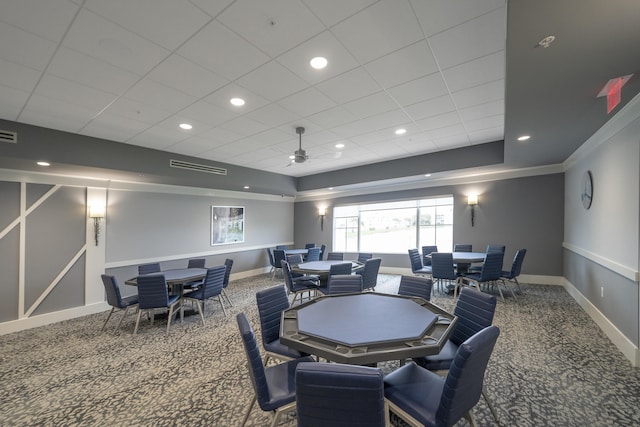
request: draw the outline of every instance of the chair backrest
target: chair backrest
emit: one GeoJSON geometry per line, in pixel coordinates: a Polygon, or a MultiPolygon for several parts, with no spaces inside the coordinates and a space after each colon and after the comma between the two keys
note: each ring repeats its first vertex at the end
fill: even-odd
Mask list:
{"type": "Polygon", "coordinates": [[[344,260],[344,253],[340,252],[329,252],[327,258],[327,260],[344,260]]]}
{"type": "Polygon", "coordinates": [[[500,279],[501,275],[504,255],[504,253],[500,252],[490,252],[486,254],[480,275],[480,282],[492,281],[500,279]]]}
{"type": "Polygon", "coordinates": [[[455,244],[454,247],[454,252],[472,252],[472,244],[455,244]]]}
{"type": "Polygon", "coordinates": [[[236,317],[240,333],[242,338],[249,369],[250,375],[258,403],[263,410],[269,410],[264,407],[265,402],[269,400],[269,386],[262,360],[254,332],[244,313],[239,313],[236,317]]]}
{"type": "Polygon", "coordinates": [[[224,280],[226,269],[226,265],[220,265],[208,269],[204,280],[202,286],[202,297],[205,299],[215,296],[220,295],[224,286],[224,280]]]}
{"type": "Polygon", "coordinates": [[[506,249],[506,246],[504,245],[489,244],[486,249],[486,253],[493,252],[500,252],[504,254],[506,249]]]}
{"type": "Polygon", "coordinates": [[[167,307],[168,305],[168,291],[164,274],[155,274],[151,275],[137,276],[137,285],[138,291],[139,309],[145,309],[167,307]]]}
{"type": "Polygon", "coordinates": [[[445,381],[439,405],[436,414],[436,425],[449,426],[453,425],[475,406],[479,401],[482,391],[485,371],[489,360],[500,332],[496,326],[489,326],[474,335],[460,345],[452,363],[445,381]]]}
{"type": "Polygon", "coordinates": [[[287,262],[290,264],[299,264],[303,262],[303,258],[302,255],[298,254],[293,254],[295,255],[287,255],[287,262]]]}
{"type": "Polygon", "coordinates": [[[377,281],[378,273],[380,268],[381,262],[381,258],[371,258],[365,262],[364,269],[362,275],[363,288],[366,289],[371,288],[375,288],[377,281]]]}
{"type": "Polygon", "coordinates": [[[286,254],[285,250],[279,249],[274,249],[273,253],[274,255],[274,261],[276,265],[276,268],[279,268],[282,260],[286,260],[286,254]]]}
{"type": "Polygon", "coordinates": [[[481,330],[491,325],[493,321],[497,302],[496,296],[475,290],[467,287],[462,287],[460,294],[454,310],[454,314],[458,319],[449,339],[454,344],[458,346],[481,330]]]}
{"type": "Polygon", "coordinates": [[[283,275],[285,280],[285,284],[289,292],[292,293],[294,292],[293,287],[293,278],[290,266],[288,262],[284,260],[281,261],[281,266],[283,273],[283,275]]]}
{"type": "Polygon", "coordinates": [[[373,254],[371,253],[359,253],[358,256],[357,261],[360,263],[364,263],[369,259],[373,258],[373,254]]]}
{"type": "Polygon", "coordinates": [[[308,249],[316,247],[316,244],[314,243],[306,243],[305,245],[305,249],[308,249]]]}
{"type": "Polygon", "coordinates": [[[322,244],[320,248],[319,259],[319,260],[323,260],[325,251],[326,251],[326,245],[324,244],[322,244]]]}
{"type": "Polygon", "coordinates": [[[424,299],[430,301],[433,283],[431,279],[419,276],[412,276],[402,275],[398,291],[398,295],[409,296],[416,296],[424,299]]]}
{"type": "Polygon", "coordinates": [[[226,258],[224,264],[226,268],[224,276],[223,285],[224,289],[228,286],[230,278],[230,275],[234,261],[231,259],[226,258]]]}
{"type": "Polygon", "coordinates": [[[281,320],[281,315],[282,311],[289,308],[289,303],[286,290],[283,285],[268,288],[257,292],[256,295],[257,306],[260,320],[262,340],[263,344],[272,342],[278,339],[279,335],[281,320]]]}
{"type": "Polygon", "coordinates": [[[138,274],[140,275],[161,272],[160,265],[159,263],[150,263],[146,264],[140,265],[138,267],[138,274]]]}
{"type": "Polygon", "coordinates": [[[422,260],[419,253],[418,249],[409,249],[408,252],[412,272],[416,272],[422,269],[423,267],[422,260]]]}
{"type": "Polygon", "coordinates": [[[383,374],[380,368],[341,364],[327,363],[300,362],[296,368],[296,400],[298,427],[319,426],[348,427],[355,426],[384,427],[386,418],[384,399],[383,374]]]}
{"type": "Polygon", "coordinates": [[[428,266],[432,265],[431,264],[431,259],[428,255],[434,252],[438,252],[438,250],[437,246],[433,245],[429,246],[422,246],[423,265],[428,266]]]}
{"type": "Polygon", "coordinates": [[[515,254],[511,269],[510,274],[508,278],[512,279],[520,275],[523,262],[525,256],[528,249],[520,249],[515,254]]]}
{"type": "Polygon", "coordinates": [[[363,282],[362,275],[340,274],[331,276],[327,284],[328,294],[357,293],[363,291],[363,282]]]}
{"type": "Polygon", "coordinates": [[[266,248],[267,253],[268,253],[270,264],[272,267],[277,268],[276,264],[275,263],[274,256],[271,249],[270,248],[266,248]]]}
{"type": "Polygon", "coordinates": [[[288,245],[276,245],[275,249],[281,250],[285,250],[286,252],[287,246],[288,245]]]}
{"type": "Polygon", "coordinates": [[[201,259],[189,259],[188,262],[188,268],[205,268],[205,259],[203,258],[201,259]]]}
{"type": "Polygon", "coordinates": [[[315,247],[309,249],[307,255],[306,261],[310,262],[313,261],[319,261],[320,259],[320,248],[315,247]]]}
{"type": "Polygon", "coordinates": [[[334,275],[346,275],[351,274],[352,264],[351,262],[347,262],[343,263],[339,263],[333,264],[330,267],[329,273],[329,277],[333,276],[334,275]]]}
{"type": "Polygon", "coordinates": [[[431,253],[432,267],[432,278],[437,279],[454,280],[457,278],[453,264],[453,258],[452,253],[444,252],[431,253]]]}
{"type": "Polygon", "coordinates": [[[102,274],[101,277],[105,290],[108,304],[113,307],[121,308],[123,307],[121,294],[116,280],[114,276],[102,274]]]}

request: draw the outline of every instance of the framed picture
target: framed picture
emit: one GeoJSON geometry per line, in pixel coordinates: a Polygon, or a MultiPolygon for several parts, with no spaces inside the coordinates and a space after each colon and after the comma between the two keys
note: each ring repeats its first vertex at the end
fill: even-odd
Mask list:
{"type": "Polygon", "coordinates": [[[244,207],[232,206],[211,206],[211,246],[218,245],[241,243],[244,242],[244,219],[245,211],[244,207]]]}

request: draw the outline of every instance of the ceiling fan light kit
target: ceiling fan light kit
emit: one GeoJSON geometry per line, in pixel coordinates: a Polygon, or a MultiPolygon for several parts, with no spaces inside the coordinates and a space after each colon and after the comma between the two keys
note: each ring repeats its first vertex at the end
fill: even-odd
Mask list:
{"type": "Polygon", "coordinates": [[[296,132],[299,136],[299,149],[294,152],[294,162],[297,163],[303,163],[308,159],[308,155],[306,154],[306,150],[303,150],[301,146],[301,141],[302,135],[305,131],[305,127],[296,127],[296,132]]]}

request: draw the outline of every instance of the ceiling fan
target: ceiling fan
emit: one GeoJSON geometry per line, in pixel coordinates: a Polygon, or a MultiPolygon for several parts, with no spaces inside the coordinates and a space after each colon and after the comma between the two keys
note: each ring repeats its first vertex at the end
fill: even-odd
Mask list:
{"type": "Polygon", "coordinates": [[[305,127],[296,127],[296,132],[299,136],[299,149],[294,152],[294,159],[293,159],[295,163],[303,163],[310,157],[306,154],[306,150],[302,149],[301,143],[302,135],[305,131],[305,127]]]}

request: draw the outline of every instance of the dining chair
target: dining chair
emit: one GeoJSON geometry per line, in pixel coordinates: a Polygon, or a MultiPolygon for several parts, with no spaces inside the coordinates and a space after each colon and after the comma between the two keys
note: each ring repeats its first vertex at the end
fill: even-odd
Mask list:
{"type": "Polygon", "coordinates": [[[244,313],[239,313],[236,317],[239,330],[242,339],[254,394],[245,412],[241,426],[245,426],[247,421],[256,402],[263,411],[275,413],[271,425],[275,427],[279,422],[282,414],[295,408],[295,367],[302,362],[314,362],[313,358],[309,356],[303,357],[272,366],[265,367],[261,357],[253,329],[244,313]]]}
{"type": "Polygon", "coordinates": [[[306,243],[305,245],[305,249],[315,248],[316,246],[316,244],[314,243],[306,243]]]}
{"type": "MultiPolygon", "coordinates": [[[[504,254],[506,250],[506,245],[488,244],[485,253],[494,252],[501,252],[504,256],[504,254]]],[[[482,268],[482,265],[473,265],[468,268],[468,272],[480,272],[482,268]]]]}
{"type": "Polygon", "coordinates": [[[427,266],[425,267],[431,266],[431,259],[430,254],[434,252],[438,252],[438,247],[434,245],[428,245],[426,246],[422,246],[422,258],[423,266],[427,266]]]}
{"type": "Polygon", "coordinates": [[[266,252],[267,251],[270,264],[271,268],[269,272],[275,272],[275,271],[277,267],[275,263],[274,256],[271,248],[266,248],[266,252]]]}
{"type": "Polygon", "coordinates": [[[514,257],[510,271],[501,271],[501,278],[506,285],[507,282],[511,282],[515,283],[520,294],[522,294],[521,288],[517,278],[521,273],[522,264],[527,251],[527,249],[521,249],[516,252],[514,257]]]}
{"type": "Polygon", "coordinates": [[[130,308],[137,308],[138,302],[138,296],[134,295],[122,298],[118,284],[114,276],[102,274],[101,277],[105,290],[108,304],[112,307],[101,329],[103,332],[107,324],[114,311],[119,310],[117,311],[125,310],[117,325],[115,330],[119,329],[123,320],[126,316],[130,308]]]}
{"type": "Polygon", "coordinates": [[[297,423],[298,427],[316,427],[321,426],[344,427],[360,426],[375,427],[385,427],[388,423],[388,412],[384,397],[383,374],[380,368],[342,364],[328,363],[303,362],[297,364],[295,378],[297,423]]]}
{"type": "Polygon", "coordinates": [[[284,250],[278,249],[274,249],[273,254],[276,267],[273,272],[272,279],[272,281],[275,277],[276,272],[279,270],[281,271],[281,261],[286,260],[286,251],[284,250]]]}
{"type": "Polygon", "coordinates": [[[329,252],[327,256],[327,260],[340,260],[340,261],[344,260],[344,253],[340,252],[329,252]]]}
{"type": "Polygon", "coordinates": [[[362,274],[364,270],[364,263],[369,259],[373,258],[373,254],[371,253],[359,253],[357,258],[357,262],[361,264],[362,264],[362,266],[357,268],[358,269],[354,270],[354,274],[362,274]]]}
{"type": "Polygon", "coordinates": [[[202,285],[200,288],[184,296],[184,299],[193,301],[195,302],[203,324],[205,326],[204,313],[204,309],[206,300],[213,298],[217,300],[220,304],[224,314],[226,317],[226,310],[223,303],[222,294],[226,269],[225,264],[207,269],[207,272],[202,285]]]}
{"type": "Polygon", "coordinates": [[[324,244],[322,244],[320,248],[319,259],[319,261],[322,261],[324,259],[324,255],[326,250],[326,245],[324,244]]]}
{"type": "Polygon", "coordinates": [[[280,338],[281,313],[290,307],[287,292],[283,285],[268,288],[257,292],[256,297],[257,307],[260,320],[262,341],[265,352],[264,364],[266,367],[272,358],[281,362],[297,358],[306,355],[281,343],[280,338]]]}
{"type": "Polygon", "coordinates": [[[409,249],[408,252],[412,273],[415,275],[423,275],[432,276],[432,267],[427,267],[423,266],[422,259],[418,250],[419,249],[409,249]]]}
{"type": "Polygon", "coordinates": [[[369,289],[374,291],[377,284],[377,280],[379,271],[381,264],[381,258],[371,258],[366,261],[364,267],[362,275],[363,290],[369,289]]]}
{"type": "Polygon", "coordinates": [[[431,293],[433,284],[433,280],[425,277],[402,275],[401,277],[398,291],[398,295],[409,296],[414,296],[422,298],[430,302],[431,293]]]}
{"type": "Polygon", "coordinates": [[[200,258],[196,259],[189,259],[188,262],[188,268],[205,268],[205,264],[206,260],[203,258],[200,258]]]}
{"type": "Polygon", "coordinates": [[[224,279],[223,283],[222,296],[224,300],[226,300],[229,305],[230,306],[234,306],[233,305],[226,291],[227,288],[229,284],[231,271],[233,266],[234,261],[232,259],[226,258],[224,264],[226,268],[225,271],[224,279]]]}
{"type": "Polygon", "coordinates": [[[362,276],[359,275],[343,274],[332,275],[328,281],[326,294],[333,295],[347,293],[359,293],[363,291],[363,285],[362,276]]]}
{"type": "Polygon", "coordinates": [[[154,324],[154,319],[155,309],[160,308],[164,308],[168,309],[166,335],[168,335],[172,319],[176,313],[175,306],[182,303],[179,295],[169,295],[165,276],[161,274],[143,275],[137,277],[138,297],[138,305],[139,309],[133,334],[137,334],[140,318],[143,311],[146,311],[151,314],[151,324],[154,324]]]}
{"type": "Polygon", "coordinates": [[[158,263],[149,263],[147,264],[139,265],[138,268],[138,274],[141,275],[154,273],[161,272],[160,264],[158,263]]]}
{"type": "Polygon", "coordinates": [[[288,262],[283,260],[281,264],[286,286],[289,294],[293,294],[291,305],[295,305],[294,304],[298,298],[302,304],[305,292],[308,296],[308,299],[311,299],[312,295],[315,295],[319,282],[314,279],[315,276],[305,276],[294,278],[292,274],[290,266],[288,262]]]}
{"type": "Polygon", "coordinates": [[[445,285],[455,283],[457,276],[454,266],[452,253],[439,252],[431,254],[432,266],[432,278],[435,284],[439,287],[440,291],[444,291],[445,285]]]}
{"type": "MultiPolygon", "coordinates": [[[[491,252],[486,254],[485,260],[482,267],[481,271],[477,273],[464,273],[457,278],[456,282],[456,286],[454,290],[454,300],[456,297],[458,288],[462,286],[475,286],[480,292],[484,286],[487,291],[488,289],[495,285],[497,288],[503,301],[504,301],[504,296],[498,282],[504,282],[501,278],[503,260],[504,254],[499,252],[491,252]]],[[[515,301],[516,298],[512,288],[508,287],[515,301]]]]}
{"type": "Polygon", "coordinates": [[[472,244],[455,244],[454,247],[454,252],[472,252],[472,244]]]}
{"type": "Polygon", "coordinates": [[[320,248],[314,247],[309,249],[305,260],[306,262],[319,261],[320,259],[320,248]]]}
{"type": "Polygon", "coordinates": [[[452,426],[465,417],[473,427],[476,423],[471,411],[480,399],[487,365],[500,332],[496,326],[488,326],[465,341],[459,346],[446,377],[442,377],[411,362],[390,373],[384,377],[384,392],[390,411],[413,426],[437,427],[452,426]]]}
{"type": "Polygon", "coordinates": [[[281,250],[285,250],[286,251],[288,247],[286,246],[288,245],[276,245],[275,249],[281,250]]]}
{"type": "MultiPolygon", "coordinates": [[[[494,318],[497,301],[495,296],[477,291],[469,288],[462,288],[453,313],[458,319],[450,336],[438,354],[412,359],[415,363],[424,368],[443,376],[447,374],[460,345],[472,336],[492,324],[494,318]]],[[[499,423],[497,415],[484,386],[481,392],[495,420],[499,423]]]]}
{"type": "Polygon", "coordinates": [[[330,293],[330,283],[333,276],[342,275],[351,275],[352,263],[350,262],[346,262],[344,263],[335,263],[330,266],[328,275],[327,282],[317,287],[317,290],[323,294],[326,295],[330,293]]]}

